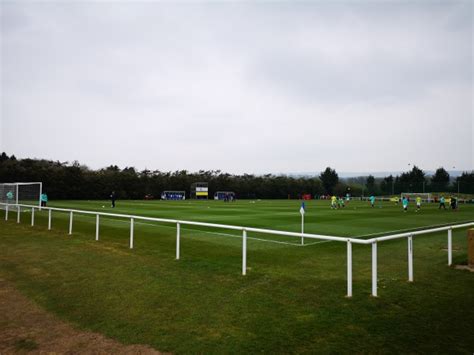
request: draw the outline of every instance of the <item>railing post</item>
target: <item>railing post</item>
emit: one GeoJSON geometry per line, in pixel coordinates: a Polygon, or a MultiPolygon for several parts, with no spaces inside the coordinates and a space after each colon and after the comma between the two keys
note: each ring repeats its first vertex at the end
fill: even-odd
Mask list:
{"type": "Polygon", "coordinates": [[[52,211],[53,210],[49,209],[48,216],[48,230],[51,230],[52,222],[52,211]]]}
{"type": "Polygon", "coordinates": [[[409,282],[413,282],[413,236],[411,235],[407,238],[408,240],[408,280],[409,282]]]}
{"type": "Polygon", "coordinates": [[[17,206],[17,222],[19,225],[20,221],[21,208],[18,204],[17,206]]]}
{"type": "Polygon", "coordinates": [[[70,211],[69,229],[69,235],[73,234],[72,233],[73,217],[73,213],[74,212],[70,211]]]}
{"type": "Polygon", "coordinates": [[[347,241],[347,297],[352,297],[352,246],[351,241],[347,241]]]}
{"type": "Polygon", "coordinates": [[[9,207],[7,203],[5,213],[5,221],[8,221],[8,217],[9,207]]]}
{"type": "Polygon", "coordinates": [[[177,225],[176,238],[176,260],[179,260],[180,258],[180,224],[178,221],[177,225]]]}
{"type": "Polygon", "coordinates": [[[372,245],[372,295],[373,297],[377,297],[377,242],[373,242],[372,245]]]}
{"type": "Polygon", "coordinates": [[[242,275],[246,275],[247,263],[247,232],[244,228],[243,230],[242,239],[242,275]]]}
{"type": "Polygon", "coordinates": [[[452,228],[448,229],[448,266],[451,266],[452,264],[452,228]]]}
{"type": "Polygon", "coordinates": [[[96,233],[95,240],[98,241],[99,239],[99,214],[97,214],[96,217],[96,233]]]}
{"type": "Polygon", "coordinates": [[[130,249],[133,249],[134,245],[134,220],[132,217],[130,220],[130,249]]]}
{"type": "Polygon", "coordinates": [[[35,210],[34,206],[32,209],[31,222],[31,226],[34,226],[35,210]]]}

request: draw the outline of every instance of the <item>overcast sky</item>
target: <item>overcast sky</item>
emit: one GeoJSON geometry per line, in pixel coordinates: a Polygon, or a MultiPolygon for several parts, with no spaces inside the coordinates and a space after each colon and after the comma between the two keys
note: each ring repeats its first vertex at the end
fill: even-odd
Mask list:
{"type": "Polygon", "coordinates": [[[410,163],[426,169],[441,167],[460,169],[474,169],[473,77],[473,1],[463,1],[335,2],[331,1],[299,2],[168,3],[164,2],[1,2],[1,95],[0,150],[23,158],[34,157],[65,161],[77,160],[95,169],[112,164],[162,170],[219,169],[233,173],[296,172],[320,171],[329,165],[340,171],[384,171],[407,170],[410,163]]]}

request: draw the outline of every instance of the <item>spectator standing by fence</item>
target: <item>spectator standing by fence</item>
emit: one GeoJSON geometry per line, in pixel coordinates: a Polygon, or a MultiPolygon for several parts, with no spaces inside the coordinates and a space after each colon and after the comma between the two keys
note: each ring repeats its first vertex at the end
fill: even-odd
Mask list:
{"type": "Polygon", "coordinates": [[[42,193],[40,196],[40,200],[41,204],[42,207],[46,207],[47,206],[48,198],[47,194],[46,193],[42,193]]]}

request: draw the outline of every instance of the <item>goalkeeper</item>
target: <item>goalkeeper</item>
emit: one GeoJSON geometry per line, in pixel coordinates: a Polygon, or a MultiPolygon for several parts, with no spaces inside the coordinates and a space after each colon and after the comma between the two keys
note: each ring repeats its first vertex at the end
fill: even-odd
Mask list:
{"type": "Polygon", "coordinates": [[[6,193],[7,203],[12,203],[13,197],[14,196],[12,192],[13,191],[9,191],[6,193]]]}

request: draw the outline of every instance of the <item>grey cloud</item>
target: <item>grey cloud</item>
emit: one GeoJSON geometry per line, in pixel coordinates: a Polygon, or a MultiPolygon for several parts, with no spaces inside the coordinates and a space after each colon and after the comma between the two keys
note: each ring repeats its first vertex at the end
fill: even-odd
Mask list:
{"type": "Polygon", "coordinates": [[[415,2],[392,2],[206,3],[118,3],[114,2],[54,3],[2,2],[2,67],[1,148],[20,156],[34,156],[65,160],[77,159],[94,167],[115,163],[150,168],[195,170],[213,168],[237,172],[294,171],[312,171],[331,165],[343,170],[400,170],[413,161],[428,169],[450,164],[464,168],[474,167],[472,132],[472,2],[415,2]],[[456,145],[438,145],[452,135],[456,137],[456,145]],[[34,140],[38,136],[49,137],[46,141],[34,140]]]}

